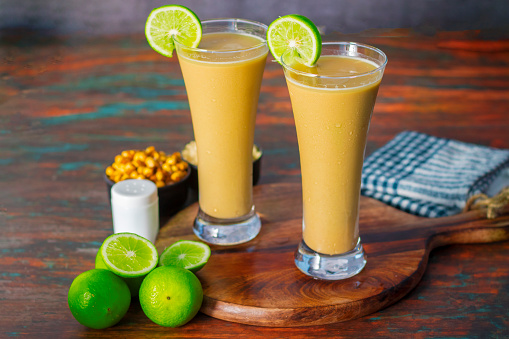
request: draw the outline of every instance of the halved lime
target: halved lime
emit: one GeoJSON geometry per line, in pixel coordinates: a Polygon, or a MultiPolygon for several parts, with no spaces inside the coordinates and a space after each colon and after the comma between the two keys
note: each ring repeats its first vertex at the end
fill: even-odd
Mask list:
{"type": "Polygon", "coordinates": [[[269,26],[267,33],[267,40],[269,48],[275,60],[281,63],[281,56],[288,51],[292,51],[294,55],[299,57],[303,63],[309,66],[314,65],[320,56],[322,43],[319,31],[312,21],[301,15],[293,14],[281,17],[272,22],[269,26]]]}
{"type": "Polygon", "coordinates": [[[136,234],[130,233],[118,233],[110,236],[104,241],[100,249],[103,260],[108,269],[118,275],[124,277],[129,278],[142,276],[148,273],[157,266],[158,256],[155,246],[148,240],[136,234]]]}
{"type": "Polygon", "coordinates": [[[145,35],[150,46],[157,52],[168,57],[172,57],[174,46],[174,37],[178,38],[179,42],[189,47],[198,47],[202,36],[202,27],[199,19],[194,12],[184,6],[176,5],[168,5],[154,9],[148,17],[145,27],[145,35]]]}
{"type": "Polygon", "coordinates": [[[207,262],[211,254],[211,251],[209,246],[201,242],[185,240],[181,240],[166,248],[161,255],[159,261],[159,266],[174,266],[187,269],[195,273],[201,269],[207,262]]]}

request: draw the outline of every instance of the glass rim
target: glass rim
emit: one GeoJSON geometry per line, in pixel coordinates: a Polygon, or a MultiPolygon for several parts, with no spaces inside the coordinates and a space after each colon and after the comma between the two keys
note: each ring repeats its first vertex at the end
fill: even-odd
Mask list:
{"type": "MultiPolygon", "coordinates": [[[[266,46],[268,47],[266,38],[264,38],[262,42],[252,47],[242,49],[227,51],[216,51],[198,48],[198,47],[195,48],[187,46],[178,41],[177,37],[174,35],[174,42],[180,46],[181,48],[185,48],[193,52],[207,53],[214,54],[225,54],[239,52],[244,52],[248,51],[255,50],[261,47],[266,46]]],[[[268,30],[268,26],[260,22],[255,21],[246,19],[230,18],[217,18],[213,19],[201,21],[202,26],[203,28],[203,24],[215,23],[220,22],[232,22],[230,21],[245,23],[254,25],[260,27],[266,31],[268,30]]]]}
{"type": "Polygon", "coordinates": [[[284,56],[292,52],[291,50],[286,51],[281,57],[280,60],[283,67],[288,70],[297,74],[309,77],[327,79],[353,79],[357,78],[362,77],[376,73],[385,68],[387,63],[388,59],[385,53],[381,50],[373,46],[361,43],[351,42],[343,41],[345,42],[323,42],[322,45],[354,45],[369,49],[380,54],[384,58],[384,62],[379,66],[375,69],[371,71],[349,76],[331,76],[321,75],[310,73],[292,68],[284,62],[284,56]]]}

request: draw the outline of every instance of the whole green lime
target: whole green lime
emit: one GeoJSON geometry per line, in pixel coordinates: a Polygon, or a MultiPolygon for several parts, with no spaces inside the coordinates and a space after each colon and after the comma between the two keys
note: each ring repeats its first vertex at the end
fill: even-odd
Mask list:
{"type": "Polygon", "coordinates": [[[114,325],[119,322],[126,313],[130,305],[131,297],[129,289],[125,282],[112,272],[102,269],[94,269],[82,273],[73,280],[68,293],[68,303],[72,314],[77,321],[85,326],[96,329],[103,329],[114,325]]]}
{"type": "Polygon", "coordinates": [[[147,275],[141,286],[139,295],[141,307],[149,319],[161,326],[174,327],[182,326],[192,319],[200,309],[203,299],[203,292],[201,284],[197,277],[190,271],[182,268],[171,266],[163,266],[155,269],[147,275]]]}
{"type": "MultiPolygon", "coordinates": [[[[126,282],[131,294],[131,297],[138,297],[140,287],[142,282],[146,275],[141,277],[129,278],[119,277],[126,282]]],[[[95,268],[98,269],[104,269],[108,270],[108,268],[104,262],[103,257],[102,259],[101,251],[98,251],[95,261],[95,268]]]]}

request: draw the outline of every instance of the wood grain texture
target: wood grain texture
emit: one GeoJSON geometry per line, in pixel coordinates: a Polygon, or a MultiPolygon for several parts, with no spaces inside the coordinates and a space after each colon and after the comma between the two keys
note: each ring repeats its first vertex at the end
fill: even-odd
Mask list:
{"type": "MultiPolygon", "coordinates": [[[[362,272],[355,277],[339,281],[328,281],[316,280],[301,273],[294,265],[293,255],[302,237],[301,187],[297,184],[271,184],[255,187],[254,194],[255,205],[261,217],[263,228],[255,239],[245,244],[225,247],[212,245],[213,254],[208,264],[198,274],[204,289],[204,301],[201,312],[219,319],[253,325],[273,327],[293,327],[329,324],[353,319],[370,314],[396,302],[417,285],[425,271],[430,251],[439,246],[461,243],[484,243],[509,240],[509,215],[488,221],[477,211],[445,218],[431,219],[415,217],[388,206],[376,200],[365,197],[361,198],[360,229],[363,245],[368,257],[368,263],[362,272]]],[[[196,240],[191,227],[198,210],[197,203],[180,212],[161,230],[156,243],[159,252],[180,239],[196,240]]]]}
{"type": "MultiPolygon", "coordinates": [[[[75,321],[67,308],[67,291],[73,279],[81,272],[93,268],[95,255],[102,241],[112,232],[111,217],[102,175],[103,169],[119,151],[128,148],[143,148],[152,145],[169,152],[181,149],[193,136],[185,89],[177,60],[164,58],[151,50],[143,35],[79,40],[73,36],[32,39],[28,37],[3,36],[0,42],[0,337],[121,337],[268,338],[381,337],[468,337],[477,338],[509,336],[509,242],[441,247],[431,252],[427,270],[416,288],[392,306],[355,320],[327,325],[291,328],[268,328],[221,321],[201,313],[184,327],[176,329],[163,328],[151,323],[135,301],[126,316],[117,326],[103,331],[87,329],[75,321]]],[[[509,53],[506,40],[481,40],[487,33],[474,31],[438,34],[434,36],[414,36],[405,30],[357,35],[337,35],[338,39],[363,42],[377,46],[387,53],[389,61],[379,93],[368,137],[367,155],[403,130],[411,130],[499,148],[509,148],[509,53]]],[[[300,181],[298,150],[289,97],[281,67],[268,60],[262,84],[255,139],[264,150],[261,184],[300,181]]]]}

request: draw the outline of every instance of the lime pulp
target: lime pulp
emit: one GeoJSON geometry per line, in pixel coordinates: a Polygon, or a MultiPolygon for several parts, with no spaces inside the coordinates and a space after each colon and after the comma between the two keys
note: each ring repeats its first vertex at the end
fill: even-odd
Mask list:
{"type": "Polygon", "coordinates": [[[201,242],[185,240],[181,240],[166,248],[161,255],[159,261],[159,266],[175,266],[187,269],[193,272],[199,271],[207,262],[211,254],[211,251],[208,245],[201,242]]]}
{"type": "Polygon", "coordinates": [[[110,236],[104,241],[100,249],[101,255],[105,264],[109,270],[118,275],[126,278],[139,277],[147,274],[157,266],[158,260],[158,255],[155,246],[148,240],[134,233],[118,233],[110,236]]]}

